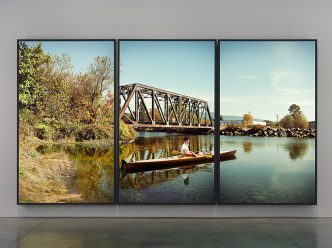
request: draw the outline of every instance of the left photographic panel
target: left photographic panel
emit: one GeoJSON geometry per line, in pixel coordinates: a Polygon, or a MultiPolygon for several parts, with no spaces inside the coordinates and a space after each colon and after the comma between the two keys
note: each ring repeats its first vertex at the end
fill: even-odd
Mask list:
{"type": "Polygon", "coordinates": [[[18,40],[17,46],[18,68],[17,75],[18,79],[18,204],[114,204],[114,68],[115,40],[18,40]]]}
{"type": "Polygon", "coordinates": [[[216,42],[212,40],[119,40],[120,75],[119,86],[120,108],[120,128],[119,203],[125,204],[215,204],[214,183],[214,137],[213,133],[214,111],[215,53],[216,42]]]}

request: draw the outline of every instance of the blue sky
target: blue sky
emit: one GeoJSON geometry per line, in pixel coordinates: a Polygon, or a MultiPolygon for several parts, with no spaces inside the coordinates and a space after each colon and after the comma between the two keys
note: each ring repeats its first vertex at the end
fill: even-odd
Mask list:
{"type": "Polygon", "coordinates": [[[300,106],[309,121],[315,120],[315,46],[314,41],[221,41],[220,54],[221,79],[220,86],[220,110],[222,115],[237,115],[241,116],[250,111],[254,118],[263,119],[276,120],[276,115],[279,114],[279,119],[288,112],[288,107],[294,103],[300,106]]]}
{"type": "Polygon", "coordinates": [[[120,46],[120,85],[139,83],[167,90],[202,99],[207,100],[209,104],[210,111],[213,111],[214,107],[214,41],[121,41],[120,46]]]}
{"type": "MultiPolygon", "coordinates": [[[[69,54],[73,67],[74,73],[86,71],[88,67],[95,57],[100,56],[109,56],[113,61],[114,49],[114,41],[43,41],[42,44],[43,49],[48,53],[55,55],[69,54]]],[[[31,45],[35,46],[38,42],[25,42],[31,46],[31,45]]]]}

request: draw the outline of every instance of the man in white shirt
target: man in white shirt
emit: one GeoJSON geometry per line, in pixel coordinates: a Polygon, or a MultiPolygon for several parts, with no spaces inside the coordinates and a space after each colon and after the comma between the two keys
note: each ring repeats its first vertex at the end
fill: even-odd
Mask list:
{"type": "Polygon", "coordinates": [[[189,137],[186,136],[184,139],[184,142],[181,147],[180,151],[181,155],[190,156],[196,157],[196,154],[193,152],[189,150],[189,137]]]}

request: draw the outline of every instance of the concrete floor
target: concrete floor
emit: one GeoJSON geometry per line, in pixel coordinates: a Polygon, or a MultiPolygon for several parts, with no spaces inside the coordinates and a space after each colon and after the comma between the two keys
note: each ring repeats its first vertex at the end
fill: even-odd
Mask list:
{"type": "Polygon", "coordinates": [[[112,218],[0,218],[0,247],[7,247],[36,248],[40,247],[53,248],[66,247],[70,248],[83,247],[150,247],[192,247],[221,247],[238,248],[242,247],[267,248],[291,248],[296,247],[307,248],[321,247],[332,248],[332,218],[266,218],[192,219],[140,219],[126,218],[122,219],[112,218]]]}

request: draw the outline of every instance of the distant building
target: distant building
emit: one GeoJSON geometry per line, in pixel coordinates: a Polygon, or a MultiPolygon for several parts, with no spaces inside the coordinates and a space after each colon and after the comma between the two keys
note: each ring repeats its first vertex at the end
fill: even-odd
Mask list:
{"type": "Polygon", "coordinates": [[[243,120],[221,120],[220,123],[222,125],[242,125],[244,124],[243,120]]]}
{"type": "Polygon", "coordinates": [[[309,127],[310,128],[316,128],[316,124],[315,121],[310,121],[309,123],[308,121],[309,127]]]}
{"type": "Polygon", "coordinates": [[[254,125],[258,125],[265,126],[268,124],[264,121],[253,121],[252,124],[254,125]]]}

